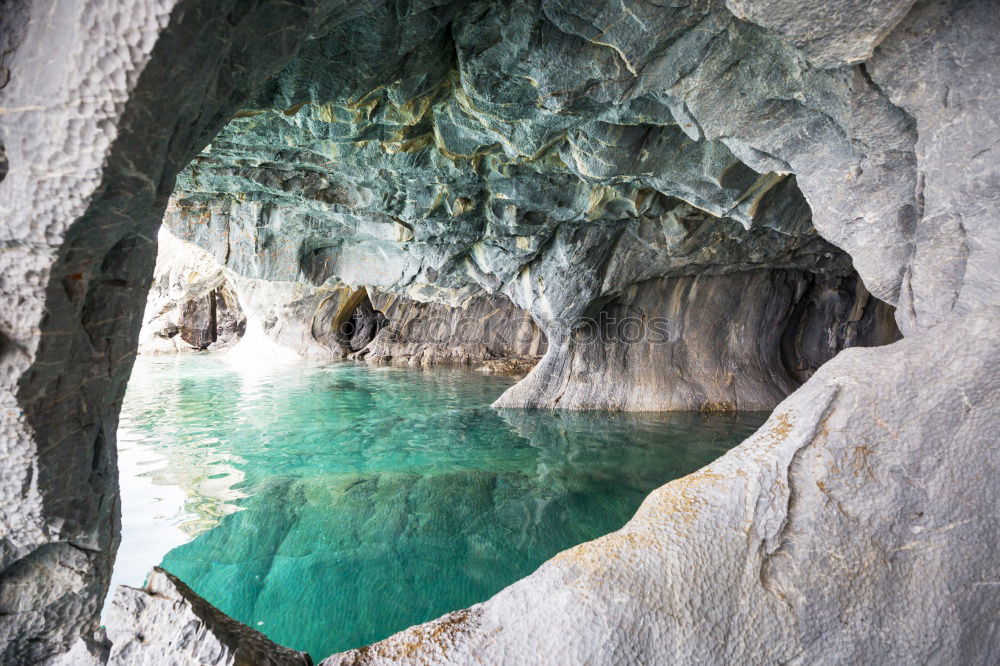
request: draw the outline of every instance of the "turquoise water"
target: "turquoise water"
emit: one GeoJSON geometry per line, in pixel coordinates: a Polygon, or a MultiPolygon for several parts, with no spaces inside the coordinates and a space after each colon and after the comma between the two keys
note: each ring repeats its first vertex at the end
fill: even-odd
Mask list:
{"type": "Polygon", "coordinates": [[[512,381],[463,371],[421,371],[340,364],[323,367],[301,363],[248,372],[215,355],[139,359],[124,402],[119,437],[124,507],[123,538],[113,582],[139,586],[150,567],[160,563],[225,612],[283,644],[308,651],[316,658],[376,641],[406,627],[483,600],[532,571],[558,551],[622,527],[651,489],[700,467],[742,440],[764,421],[765,415],[571,413],[492,409],[489,405],[512,381]]]}

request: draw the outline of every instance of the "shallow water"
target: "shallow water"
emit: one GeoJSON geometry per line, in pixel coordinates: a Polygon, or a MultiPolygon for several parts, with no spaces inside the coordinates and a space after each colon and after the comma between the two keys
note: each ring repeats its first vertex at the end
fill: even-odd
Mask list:
{"type": "Polygon", "coordinates": [[[308,651],[316,658],[376,641],[406,627],[483,600],[532,571],[558,551],[622,527],[651,489],[707,464],[751,433],[767,415],[569,413],[526,410],[497,411],[488,406],[512,381],[463,371],[418,371],[343,364],[319,366],[302,363],[249,371],[215,355],[139,359],[123,405],[119,438],[123,501],[123,537],[112,584],[141,585],[149,568],[160,563],[225,612],[283,644],[308,651]]]}

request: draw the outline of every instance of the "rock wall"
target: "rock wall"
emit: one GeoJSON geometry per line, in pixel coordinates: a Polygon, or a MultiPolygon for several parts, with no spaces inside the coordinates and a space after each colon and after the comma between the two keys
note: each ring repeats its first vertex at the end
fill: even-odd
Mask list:
{"type": "Polygon", "coordinates": [[[247,100],[248,94],[281,68],[308,37],[354,15],[354,2],[264,3],[247,6],[234,1],[164,0],[129,3],[82,3],[65,0],[33,0],[5,5],[0,33],[4,42],[0,96],[4,173],[0,186],[0,276],[0,437],[4,460],[0,488],[0,661],[13,664],[36,663],[53,657],[94,636],[118,540],[119,515],[115,443],[118,413],[135,352],[145,298],[154,268],[156,231],[178,172],[247,100]]]}
{"type": "MultiPolygon", "coordinates": [[[[214,257],[197,246],[174,237],[163,227],[158,236],[159,253],[139,337],[139,353],[154,353],[227,349],[240,342],[249,324],[254,334],[290,354],[320,360],[351,358],[377,364],[429,366],[442,364],[473,365],[491,372],[524,372],[531,368],[546,350],[545,336],[530,316],[501,295],[471,296],[462,307],[418,302],[394,293],[346,285],[333,278],[316,287],[300,281],[267,280],[244,277],[217,263],[214,257]]],[[[260,340],[250,340],[246,346],[255,346],[260,340]]]]}
{"type": "Polygon", "coordinates": [[[417,303],[391,293],[376,292],[372,299],[373,307],[384,314],[388,323],[368,345],[355,356],[373,364],[412,365],[426,366],[439,364],[472,365],[487,372],[517,373],[530,369],[545,352],[547,343],[544,334],[527,313],[516,307],[504,296],[478,297],[462,309],[434,303],[417,303]]]}
{"type": "MultiPolygon", "coordinates": [[[[395,291],[345,285],[334,275],[316,285],[305,275],[259,250],[241,260],[228,244],[215,249],[215,257],[192,243],[176,239],[165,227],[160,233],[160,251],[140,338],[140,352],[228,348],[246,331],[248,312],[253,329],[272,343],[301,356],[319,359],[352,358],[370,363],[425,367],[440,364],[474,365],[483,371],[524,374],[548,351],[544,364],[496,402],[499,407],[525,406],[644,411],[670,409],[771,409],[841,348],[886,344],[899,338],[891,306],[872,298],[841,253],[828,247],[824,273],[774,268],[643,280],[612,296],[602,296],[572,318],[564,317],[565,327],[546,319],[560,344],[549,349],[543,332],[530,314],[514,306],[506,296],[465,291],[462,307],[413,300],[395,291]]],[[[205,216],[175,205],[168,210],[170,225],[184,232],[202,228],[205,216]]],[[[206,239],[233,238],[233,209],[213,207],[208,216],[220,228],[206,239]]],[[[569,288],[577,277],[568,272],[563,279],[569,288]]],[[[628,269],[615,263],[618,274],[628,269]]],[[[236,211],[238,225],[244,212],[236,211]]],[[[706,249],[692,243],[697,253],[706,249]]]]}
{"type": "Polygon", "coordinates": [[[235,287],[211,256],[199,248],[178,240],[161,228],[158,237],[158,248],[156,264],[139,335],[138,352],[149,354],[227,348],[237,343],[246,330],[246,318],[240,305],[235,287]]]}
{"type": "Polygon", "coordinates": [[[574,409],[610,409],[636,411],[683,410],[770,410],[843,347],[884,345],[899,338],[890,307],[871,297],[857,277],[820,277],[795,271],[762,270],[722,275],[653,279],[632,286],[623,294],[595,307],[577,328],[564,338],[559,352],[548,354],[539,366],[497,400],[496,407],[517,407],[525,404],[574,409]]]}
{"type": "MultiPolygon", "coordinates": [[[[842,347],[885,344],[898,338],[891,307],[870,296],[843,253],[817,239],[808,226],[808,215],[795,207],[781,210],[780,218],[796,217],[802,229],[786,235],[774,231],[748,232],[735,222],[702,215],[688,205],[661,198],[645,210],[658,216],[616,228],[629,234],[595,255],[593,249],[611,237],[609,229],[565,226],[522,274],[514,294],[526,300],[536,278],[554,292],[544,303],[534,300],[530,315],[511,304],[509,298],[468,285],[446,290],[386,283],[383,262],[365,261],[335,270],[372,283],[365,292],[344,285],[326,258],[321,265],[306,249],[320,232],[287,206],[230,203],[174,204],[168,211],[167,226],[190,241],[210,247],[241,294],[244,307],[269,339],[306,357],[364,359],[370,363],[421,366],[445,363],[475,364],[484,370],[524,374],[547,351],[545,361],[523,382],[511,389],[496,405],[631,410],[688,409],[770,409],[842,347]],[[609,283],[584,299],[588,264],[609,283]],[[460,302],[461,306],[415,302],[406,295],[460,302]],[[732,266],[715,266],[719,253],[744,260],[732,266]],[[806,264],[819,272],[753,266],[806,264]],[[367,311],[356,327],[366,333],[361,340],[350,317],[367,311]],[[629,282],[658,272],[684,274],[629,282]],[[540,325],[559,343],[548,348],[540,325]],[[561,309],[552,313],[550,302],[558,297],[561,309]],[[665,241],[668,225],[675,225],[671,241],[665,241]]],[[[405,242],[392,249],[397,255],[425,253],[426,249],[405,242]]],[[[780,219],[769,199],[757,212],[780,219]]],[[[794,195],[793,183],[784,183],[785,194],[794,195]]],[[[335,238],[336,228],[321,232],[335,238]]]]}
{"type": "MultiPolygon", "coordinates": [[[[649,280],[799,269],[840,281],[855,269],[872,295],[894,307],[904,340],[886,348],[844,351],[805,382],[755,438],[711,467],[654,493],[626,530],[568,552],[489,602],[338,660],[531,661],[542,654],[569,661],[755,660],[988,662],[1000,650],[996,630],[996,465],[999,225],[1000,17],[991,0],[892,0],[789,4],[768,0],[709,0],[658,6],[636,1],[556,0],[395,2],[180,0],[96,3],[32,0],[5,6],[0,33],[0,437],[0,662],[102,661],[108,654],[95,630],[119,530],[114,430],[153,271],[156,229],[172,191],[185,214],[164,220],[178,236],[198,243],[269,303],[291,303],[332,279],[457,306],[477,295],[503,293],[535,319],[558,355],[589,311],[649,280]]],[[[306,341],[312,324],[288,313],[287,336],[306,341]]],[[[265,321],[246,308],[248,337],[264,334],[265,321]]]]}

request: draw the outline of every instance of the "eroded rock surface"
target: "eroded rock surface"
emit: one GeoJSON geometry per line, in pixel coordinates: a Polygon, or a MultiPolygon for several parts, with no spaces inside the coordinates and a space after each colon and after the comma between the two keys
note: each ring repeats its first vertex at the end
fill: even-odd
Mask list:
{"type": "MultiPolygon", "coordinates": [[[[564,370],[581,361],[575,339],[593,312],[645,281],[762,270],[808,272],[797,291],[824,280],[848,280],[856,268],[867,290],[890,305],[904,305],[898,320],[906,331],[962,306],[923,294],[948,291],[911,284],[907,266],[920,241],[914,236],[922,211],[914,120],[877,85],[864,62],[891,32],[905,33],[910,2],[787,7],[765,2],[704,2],[670,6],[524,0],[512,3],[442,2],[418,9],[380,6],[306,45],[296,57],[180,176],[175,204],[165,222],[172,232],[213,252],[220,264],[245,278],[320,286],[339,281],[457,307],[483,295],[504,294],[533,317],[551,344],[532,381],[561,388],[513,390],[501,403],[508,406],[617,406],[624,408],[772,405],[798,383],[779,381],[751,349],[735,365],[758,366],[756,398],[739,401],[705,370],[702,386],[680,392],[700,398],[653,400],[627,382],[604,382],[621,396],[558,401],[554,394],[601,393],[582,373],[564,370]]],[[[688,372],[682,363],[647,374],[645,384],[661,395],[671,392],[671,378],[688,372]]],[[[935,252],[932,273],[950,285],[960,279],[945,254],[935,252]]],[[[621,374],[604,354],[589,354],[586,373],[621,374]]],[[[782,306],[761,298],[751,317],[766,322],[782,306]]],[[[653,364],[671,365],[674,354],[664,352],[653,364]]]]}
{"type": "Polygon", "coordinates": [[[247,664],[274,666],[311,666],[313,662],[308,654],[279,646],[259,632],[231,619],[200,597],[170,573],[158,568],[151,573],[145,586],[141,589],[119,586],[115,593],[107,621],[112,648],[107,662],[108,666],[162,666],[166,664],[236,666],[247,664]]]}
{"type": "Polygon", "coordinates": [[[162,228],[158,236],[157,262],[140,333],[138,349],[140,353],[159,353],[227,348],[237,343],[246,330],[246,318],[239,303],[235,287],[212,257],[198,247],[177,240],[162,228]]]}
{"type": "Polygon", "coordinates": [[[884,345],[899,338],[890,307],[870,296],[856,276],[819,278],[796,271],[759,270],[722,275],[651,279],[634,285],[624,293],[592,308],[583,324],[562,341],[559,353],[548,354],[539,366],[495,402],[496,407],[517,407],[525,404],[574,409],[610,409],[636,411],[681,410],[770,410],[843,347],[884,345]]]}
{"type": "Polygon", "coordinates": [[[119,517],[115,443],[117,416],[136,348],[143,307],[154,265],[156,231],[179,170],[200,150],[259,85],[283,66],[310,34],[357,14],[355,3],[330,0],[295,4],[273,1],[247,6],[233,1],[151,0],[134,3],[82,3],[63,0],[6,3],[2,15],[4,41],[0,101],[5,175],[0,183],[0,445],[4,462],[0,488],[0,662],[16,664],[37,663],[69,650],[82,636],[94,636],[118,539],[119,517]]]}
{"type": "Polygon", "coordinates": [[[354,288],[333,278],[316,287],[304,282],[248,278],[218,264],[210,254],[161,228],[157,264],[139,339],[140,353],[227,349],[241,340],[249,325],[252,332],[248,347],[265,341],[291,354],[321,360],[349,358],[375,364],[411,366],[471,365],[489,372],[514,374],[528,371],[546,351],[545,336],[529,314],[513,305],[504,295],[472,295],[459,307],[434,302],[422,303],[394,293],[364,287],[354,288]]]}
{"type": "Polygon", "coordinates": [[[517,372],[532,367],[546,350],[545,336],[528,314],[515,306],[504,295],[474,298],[464,309],[433,303],[417,303],[393,294],[378,292],[371,302],[386,318],[387,324],[356,357],[374,364],[425,366],[441,364],[473,365],[486,371],[517,372]]]}

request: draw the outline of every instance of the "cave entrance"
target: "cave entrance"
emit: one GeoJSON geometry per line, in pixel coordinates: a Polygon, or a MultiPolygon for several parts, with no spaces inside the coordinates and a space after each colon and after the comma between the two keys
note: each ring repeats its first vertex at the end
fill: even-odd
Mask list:
{"type": "Polygon", "coordinates": [[[360,288],[351,295],[345,304],[336,315],[332,323],[333,328],[337,342],[343,347],[351,352],[357,352],[365,348],[390,321],[383,312],[375,309],[366,288],[360,288]]]}
{"type": "MultiPolygon", "coordinates": [[[[191,556],[174,558],[175,568],[191,563],[186,576],[198,591],[245,591],[254,596],[239,600],[215,600],[244,622],[292,644],[284,636],[301,628],[303,590],[316,605],[307,614],[332,620],[316,623],[325,635],[344,615],[325,603],[391,589],[397,597],[352,604],[347,615],[368,623],[378,611],[418,611],[419,617],[398,615],[377,630],[362,626],[349,639],[357,645],[485,598],[500,586],[529,574],[542,559],[621,525],[621,515],[595,519],[602,505],[615,505],[628,515],[651,489],[670,479],[650,461],[649,447],[665,439],[661,428],[651,435],[626,414],[498,414],[484,405],[502,386],[485,382],[473,394],[419,373],[374,373],[360,382],[357,367],[259,378],[205,365],[185,375],[156,375],[147,392],[136,394],[142,409],[121,414],[126,432],[131,418],[166,417],[162,423],[131,421],[152,439],[160,432],[171,446],[181,441],[198,444],[187,451],[173,449],[170,470],[181,498],[190,492],[215,524],[183,546],[191,556]],[[431,594],[413,581],[449,580],[475,556],[482,557],[467,586],[475,599],[457,596],[458,585],[431,594]],[[417,535],[407,561],[422,562],[426,576],[398,570],[400,538],[417,535]],[[315,560],[326,552],[360,556],[377,566],[364,570],[315,560]],[[601,489],[629,492],[622,502],[597,501],[593,493],[580,493],[588,478],[602,480],[601,489]],[[344,507],[348,519],[324,525],[308,502],[323,510],[344,507]],[[274,602],[274,615],[263,621],[239,609],[260,609],[262,599],[274,602]],[[305,562],[307,570],[272,570],[279,560],[305,562]],[[515,546],[539,546],[536,557],[520,559],[515,546]],[[212,566],[235,552],[245,555],[235,566],[212,566]],[[322,419],[347,415],[338,430],[322,419]],[[317,581],[317,572],[336,572],[333,581],[317,581]],[[594,442],[613,438],[620,446],[600,448],[594,442]],[[592,462],[594,469],[577,479],[574,471],[592,462]],[[275,433],[294,433],[294,441],[275,440],[275,433]],[[376,583],[379,570],[398,576],[376,583]],[[554,530],[550,521],[561,519],[568,530],[554,530]],[[188,424],[187,437],[179,439],[178,424],[188,424]],[[273,473],[261,478],[260,469],[274,464],[273,473]],[[194,581],[197,570],[215,582],[194,581]],[[320,539],[339,547],[315,546],[320,539]]],[[[207,3],[185,3],[160,29],[102,15],[91,30],[68,30],[45,14],[23,18],[31,26],[26,53],[51,51],[51,44],[67,42],[64,51],[88,66],[110,69],[79,78],[89,86],[84,96],[71,92],[70,104],[45,87],[27,94],[23,74],[4,87],[6,109],[29,120],[5,135],[18,205],[9,221],[14,232],[6,257],[8,302],[19,312],[17,322],[6,322],[0,344],[14,409],[5,425],[11,463],[4,494],[18,502],[4,545],[3,591],[14,590],[3,612],[3,632],[11,637],[0,659],[12,663],[44,662],[95,630],[119,526],[115,436],[154,259],[155,232],[179,171],[327,19],[284,3],[253,3],[234,13],[207,3]],[[54,199],[52,178],[24,179],[24,172],[50,173],[52,155],[65,155],[73,167],[60,170],[58,185],[72,205],[54,199]],[[66,149],[80,145],[81,137],[102,137],[77,156],[66,149]]],[[[257,218],[226,238],[224,259],[248,247],[261,251],[247,260],[290,280],[279,236],[254,235],[271,220],[257,218]]],[[[351,349],[369,343],[381,326],[366,292],[334,322],[334,331],[351,349]]],[[[336,205],[355,194],[316,188],[314,200],[336,205]]],[[[671,465],[671,474],[685,474],[705,461],[686,455],[687,467],[671,465]]],[[[398,243],[413,241],[412,228],[394,228],[398,243]]],[[[743,438],[737,421],[723,447],[743,438]]],[[[209,210],[200,229],[212,229],[217,221],[209,210]]],[[[48,10],[44,3],[24,3],[31,13],[48,10]]],[[[468,203],[448,202],[457,218],[468,203]]],[[[252,176],[257,166],[237,170],[231,176],[252,176]]]]}
{"type": "MultiPolygon", "coordinates": [[[[118,446],[124,522],[112,584],[138,587],[151,567],[160,565],[211,603],[279,643],[322,656],[382,639],[397,631],[488,599],[561,551],[622,527],[651,490],[714,459],[757,427],[764,415],[561,413],[532,410],[497,411],[489,407],[516,380],[483,372],[483,368],[539,356],[549,342],[531,316],[500,294],[474,299],[465,308],[409,300],[395,293],[337,283],[293,287],[239,275],[220,286],[188,277],[219,277],[205,266],[194,272],[161,261],[154,285],[165,275],[186,276],[181,283],[199,285],[198,295],[166,288],[177,280],[162,281],[163,292],[178,294],[178,309],[192,321],[220,322],[218,289],[230,284],[251,319],[274,322],[263,330],[278,345],[304,340],[328,356],[297,362],[237,354],[208,346],[208,354],[142,355],[137,361],[122,408],[118,446]],[[476,365],[422,372],[339,362],[338,351],[364,352],[390,321],[399,326],[377,350],[399,358],[473,358],[476,365]],[[300,623],[288,609],[292,607],[328,622],[300,623]]],[[[182,264],[199,252],[194,245],[169,255],[182,264]]],[[[122,606],[111,602],[106,619],[122,606]]],[[[150,302],[160,302],[156,286],[150,302]]]]}
{"type": "Polygon", "coordinates": [[[216,263],[204,250],[175,238],[164,225],[158,232],[158,253],[154,279],[147,297],[139,338],[138,351],[142,354],[173,353],[192,350],[219,350],[231,347],[238,343],[246,332],[247,318],[238,296],[238,289],[224,268],[216,263]]]}

